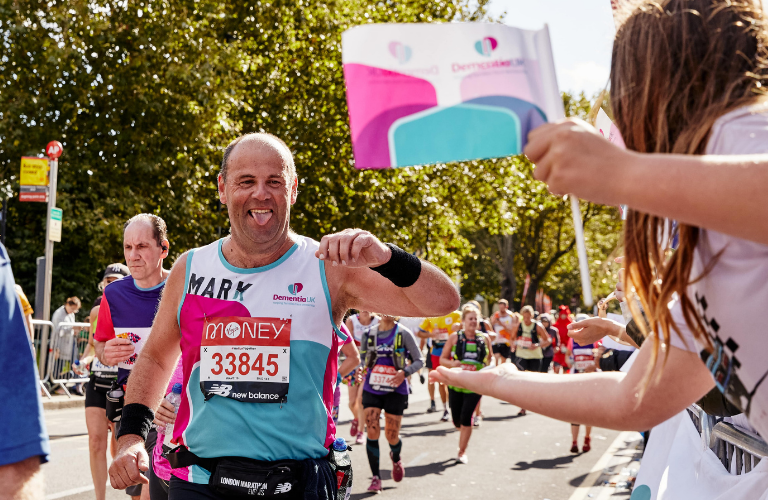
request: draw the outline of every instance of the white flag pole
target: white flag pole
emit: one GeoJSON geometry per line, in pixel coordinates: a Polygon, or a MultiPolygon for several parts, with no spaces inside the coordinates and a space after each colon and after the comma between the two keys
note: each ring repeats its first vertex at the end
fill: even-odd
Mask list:
{"type": "Polygon", "coordinates": [[[579,199],[575,196],[569,194],[573,219],[578,257],[579,262],[582,290],[583,302],[588,307],[592,307],[593,303],[593,298],[590,275],[588,264],[587,253],[581,217],[581,213],[579,203],[579,199]]]}
{"type": "MultiPolygon", "coordinates": [[[[594,302],[593,298],[587,254],[580,209],[579,200],[576,196],[569,195],[571,206],[580,271],[583,301],[587,307],[592,307],[594,302]]],[[[592,108],[586,120],[594,126],[597,114],[604,100],[607,90],[603,89],[592,108]]]]}

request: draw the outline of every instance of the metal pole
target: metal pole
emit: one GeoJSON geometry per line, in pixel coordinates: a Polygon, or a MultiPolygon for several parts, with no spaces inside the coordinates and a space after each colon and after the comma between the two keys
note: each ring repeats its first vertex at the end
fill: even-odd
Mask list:
{"type": "Polygon", "coordinates": [[[50,225],[52,209],[56,206],[58,159],[54,158],[49,160],[50,170],[50,175],[48,208],[46,216],[46,230],[45,253],[45,282],[43,308],[43,320],[50,321],[51,313],[52,264],[53,264],[53,241],[50,240],[50,225]]]}
{"type": "Polygon", "coordinates": [[[0,222],[0,241],[5,245],[6,235],[6,231],[7,209],[7,203],[8,199],[4,196],[2,204],[2,214],[0,215],[2,218],[0,222]]]}

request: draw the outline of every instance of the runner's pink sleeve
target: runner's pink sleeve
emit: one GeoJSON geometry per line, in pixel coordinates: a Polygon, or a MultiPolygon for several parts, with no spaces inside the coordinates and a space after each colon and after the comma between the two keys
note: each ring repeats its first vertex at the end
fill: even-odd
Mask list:
{"type": "Polygon", "coordinates": [[[104,295],[101,302],[98,314],[97,326],[94,336],[95,341],[105,342],[111,339],[115,338],[115,334],[114,327],[109,306],[106,295],[104,295]]]}
{"type": "Polygon", "coordinates": [[[353,337],[350,333],[346,326],[342,323],[340,327],[341,332],[345,334],[347,336],[346,340],[342,342],[342,346],[353,342],[353,337]]]}

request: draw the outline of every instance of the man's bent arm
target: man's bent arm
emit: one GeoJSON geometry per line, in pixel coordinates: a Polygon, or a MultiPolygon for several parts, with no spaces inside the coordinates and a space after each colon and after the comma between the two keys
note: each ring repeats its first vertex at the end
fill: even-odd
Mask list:
{"type": "Polygon", "coordinates": [[[125,405],[136,403],[144,405],[155,411],[160,404],[166,388],[180,355],[180,330],[177,318],[178,307],[184,292],[185,271],[187,255],[183,255],[175,263],[167,280],[149,338],[144,346],[130,375],[125,398],[125,405]]]}
{"type": "Polygon", "coordinates": [[[457,309],[460,305],[458,291],[448,276],[435,266],[425,261],[421,261],[421,273],[413,285],[403,288],[396,286],[393,282],[369,268],[326,268],[330,275],[338,271],[344,275],[341,290],[348,308],[368,310],[396,316],[415,317],[437,317],[445,315],[457,309]]]}

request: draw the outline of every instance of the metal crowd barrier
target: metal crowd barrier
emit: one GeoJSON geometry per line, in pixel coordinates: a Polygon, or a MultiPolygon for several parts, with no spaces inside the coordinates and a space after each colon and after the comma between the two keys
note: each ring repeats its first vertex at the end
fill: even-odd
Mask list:
{"type": "Polygon", "coordinates": [[[52,391],[59,385],[66,395],[72,397],[67,385],[88,383],[89,377],[87,370],[78,371],[75,362],[81,358],[86,347],[90,328],[90,323],[72,322],[61,322],[54,333],[53,322],[33,319],[32,322],[34,330],[32,340],[35,351],[41,389],[50,400],[52,391]]]}
{"type": "Polygon", "coordinates": [[[740,474],[749,472],[764,458],[768,457],[768,444],[755,436],[745,433],[731,424],[724,422],[719,422],[713,427],[711,446],[727,470],[734,470],[732,466],[735,459],[735,473],[740,474]]]}
{"type": "Polygon", "coordinates": [[[33,328],[32,337],[35,359],[37,363],[39,382],[42,390],[47,397],[51,399],[50,393],[46,385],[45,380],[47,376],[46,365],[48,353],[48,347],[50,333],[53,328],[53,323],[48,321],[33,319],[32,324],[33,328]],[[42,349],[41,346],[47,346],[42,349]]]}
{"type": "Polygon", "coordinates": [[[50,338],[47,363],[47,373],[46,380],[54,390],[57,385],[61,387],[67,396],[71,396],[66,384],[83,384],[89,382],[89,373],[84,368],[80,370],[75,365],[81,357],[87,345],[88,335],[90,324],[81,322],[62,322],[58,324],[56,332],[50,338]],[[80,332],[86,333],[84,338],[80,332]]]}
{"type": "Polygon", "coordinates": [[[768,444],[756,436],[745,432],[719,418],[706,413],[697,404],[689,406],[688,411],[702,438],[702,442],[714,452],[723,465],[725,469],[738,475],[748,473],[764,458],[768,458],[768,444]]]}

